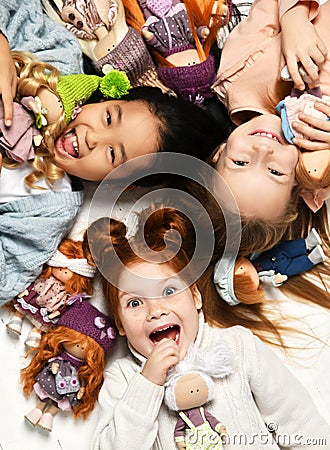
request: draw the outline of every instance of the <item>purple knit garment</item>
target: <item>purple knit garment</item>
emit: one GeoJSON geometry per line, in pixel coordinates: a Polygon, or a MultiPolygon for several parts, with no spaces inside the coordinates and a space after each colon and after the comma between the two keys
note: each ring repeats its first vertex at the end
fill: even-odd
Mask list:
{"type": "Polygon", "coordinates": [[[210,98],[214,95],[211,90],[211,86],[215,80],[216,73],[214,57],[211,54],[204,62],[190,66],[170,67],[158,67],[157,71],[161,80],[171,89],[186,100],[198,103],[198,98],[203,97],[201,99],[210,98]]]}

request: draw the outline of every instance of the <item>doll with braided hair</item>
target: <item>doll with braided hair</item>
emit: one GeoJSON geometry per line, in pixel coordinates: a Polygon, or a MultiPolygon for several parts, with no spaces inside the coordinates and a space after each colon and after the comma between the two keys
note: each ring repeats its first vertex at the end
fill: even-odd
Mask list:
{"type": "Polygon", "coordinates": [[[94,306],[79,299],[60,317],[58,324],[50,329],[44,335],[39,350],[33,357],[29,365],[21,370],[21,380],[24,393],[28,396],[33,392],[37,395],[37,401],[35,407],[28,413],[24,417],[29,424],[43,429],[49,432],[52,431],[54,416],[60,411],[71,411],[74,417],[86,419],[93,409],[103,382],[103,371],[105,363],[105,354],[114,346],[115,333],[109,318],[94,306]]]}
{"type": "Polygon", "coordinates": [[[38,278],[26,289],[16,296],[14,302],[15,314],[6,325],[8,330],[17,335],[21,335],[23,318],[26,318],[34,325],[25,341],[25,345],[29,348],[35,348],[39,346],[42,334],[58,322],[60,316],[74,301],[89,299],[93,291],[93,279],[96,269],[88,263],[84,249],[84,245],[83,241],[75,241],[71,239],[64,239],[53,256],[46,264],[44,269],[38,278]]]}

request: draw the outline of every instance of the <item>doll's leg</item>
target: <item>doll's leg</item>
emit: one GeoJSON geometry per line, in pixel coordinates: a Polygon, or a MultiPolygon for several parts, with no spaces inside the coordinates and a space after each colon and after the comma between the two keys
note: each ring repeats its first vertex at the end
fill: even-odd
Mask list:
{"type": "Polygon", "coordinates": [[[17,335],[21,335],[21,332],[24,315],[18,311],[16,311],[10,320],[6,325],[7,329],[11,332],[15,333],[17,335]]]}
{"type": "Polygon", "coordinates": [[[289,277],[303,272],[307,271],[313,267],[314,263],[306,256],[308,255],[302,255],[292,259],[288,265],[283,273],[289,277]]]}
{"type": "Polygon", "coordinates": [[[51,405],[47,410],[47,411],[42,414],[42,416],[36,425],[41,428],[47,431],[52,431],[53,421],[54,417],[60,409],[55,406],[56,405],[51,405]]]}
{"type": "Polygon", "coordinates": [[[36,425],[42,416],[47,403],[42,401],[38,398],[37,400],[36,407],[23,417],[28,421],[28,422],[34,426],[36,425]]]}
{"type": "Polygon", "coordinates": [[[304,239],[296,239],[292,240],[289,240],[280,242],[274,249],[269,252],[273,252],[276,257],[277,250],[284,253],[287,257],[292,258],[297,257],[295,256],[305,255],[306,253],[306,243],[304,239]]]}
{"type": "Polygon", "coordinates": [[[37,327],[33,327],[29,334],[28,335],[26,341],[25,339],[25,343],[26,347],[31,348],[38,348],[40,345],[42,333],[37,327]]]}

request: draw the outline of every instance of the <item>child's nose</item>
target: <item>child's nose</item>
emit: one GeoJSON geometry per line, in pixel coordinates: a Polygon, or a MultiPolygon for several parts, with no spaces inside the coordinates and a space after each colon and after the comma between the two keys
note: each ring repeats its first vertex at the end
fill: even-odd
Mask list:
{"type": "Polygon", "coordinates": [[[149,306],[149,308],[147,320],[156,320],[164,316],[168,315],[169,311],[168,310],[164,304],[161,304],[164,302],[157,300],[151,300],[149,306]]]}
{"type": "Polygon", "coordinates": [[[274,146],[272,142],[270,140],[269,144],[268,142],[262,143],[257,143],[253,144],[252,148],[255,152],[256,151],[269,154],[273,154],[274,152],[274,146]]]}
{"type": "Polygon", "coordinates": [[[86,135],[86,141],[89,149],[92,150],[94,149],[99,141],[98,137],[97,132],[93,130],[89,130],[86,135]]]}

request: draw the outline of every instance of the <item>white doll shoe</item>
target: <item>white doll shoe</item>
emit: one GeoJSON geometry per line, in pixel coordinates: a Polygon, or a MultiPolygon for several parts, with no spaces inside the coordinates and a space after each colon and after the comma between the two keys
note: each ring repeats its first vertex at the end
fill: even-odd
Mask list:
{"type": "Polygon", "coordinates": [[[318,245],[320,245],[322,244],[322,240],[321,239],[315,228],[312,228],[305,240],[306,244],[308,250],[312,249],[318,245]]]}
{"type": "Polygon", "coordinates": [[[326,260],[326,256],[321,246],[322,245],[318,245],[308,254],[308,258],[313,264],[317,264],[325,261],[326,260]]]}
{"type": "Polygon", "coordinates": [[[28,336],[24,343],[26,347],[31,348],[37,348],[40,346],[41,338],[41,333],[40,333],[36,331],[31,331],[28,336]]]}
{"type": "Polygon", "coordinates": [[[47,412],[45,413],[44,413],[36,425],[37,426],[49,432],[53,431],[52,430],[53,420],[53,415],[48,412],[47,412]]]}
{"type": "Polygon", "coordinates": [[[20,336],[21,334],[23,319],[16,316],[13,316],[10,321],[6,324],[7,330],[15,334],[20,336]]]}
{"type": "Polygon", "coordinates": [[[31,425],[35,426],[41,417],[43,413],[40,409],[36,408],[34,408],[34,409],[24,416],[24,417],[28,423],[29,422],[31,425]]]}

